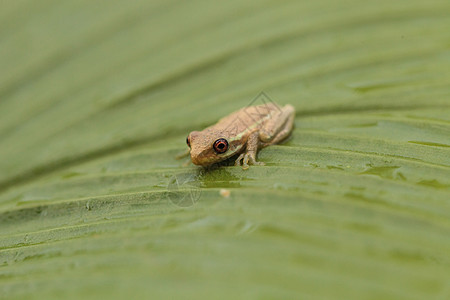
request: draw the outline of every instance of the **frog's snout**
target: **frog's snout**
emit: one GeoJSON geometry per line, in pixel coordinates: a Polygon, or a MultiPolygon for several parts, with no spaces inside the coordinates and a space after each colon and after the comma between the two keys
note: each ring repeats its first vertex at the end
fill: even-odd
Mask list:
{"type": "Polygon", "coordinates": [[[202,165],[201,161],[197,158],[199,157],[193,156],[191,154],[191,159],[192,163],[194,163],[196,165],[202,165]]]}

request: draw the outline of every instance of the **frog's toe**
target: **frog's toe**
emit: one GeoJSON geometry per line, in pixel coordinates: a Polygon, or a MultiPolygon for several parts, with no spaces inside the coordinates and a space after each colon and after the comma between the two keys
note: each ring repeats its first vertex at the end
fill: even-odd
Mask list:
{"type": "Polygon", "coordinates": [[[256,161],[255,156],[251,154],[249,154],[248,157],[248,159],[252,165],[259,165],[261,166],[266,164],[264,162],[260,162],[256,161]]]}
{"type": "Polygon", "coordinates": [[[193,162],[190,160],[185,161],[182,165],[184,167],[190,166],[189,165],[193,162]]]}
{"type": "Polygon", "coordinates": [[[235,162],[235,166],[243,166],[241,167],[245,170],[249,169],[249,165],[257,165],[261,166],[265,165],[265,163],[256,161],[256,160],[253,154],[248,153],[244,154],[244,153],[239,155],[235,162]],[[242,160],[242,164],[241,162],[242,160]]]}
{"type": "Polygon", "coordinates": [[[244,154],[243,153],[239,155],[239,156],[235,161],[235,166],[241,166],[241,161],[244,157],[244,154]]]}

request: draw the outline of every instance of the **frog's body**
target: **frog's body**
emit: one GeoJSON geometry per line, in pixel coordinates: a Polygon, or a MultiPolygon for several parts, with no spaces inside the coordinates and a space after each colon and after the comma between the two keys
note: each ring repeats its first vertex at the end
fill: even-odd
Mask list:
{"type": "Polygon", "coordinates": [[[240,154],[236,161],[236,165],[241,165],[241,160],[244,169],[248,169],[248,161],[254,165],[264,164],[255,160],[258,149],[278,143],[287,137],[291,132],[294,124],[295,110],[291,105],[287,105],[281,108],[273,103],[267,103],[262,105],[245,107],[221,119],[215,124],[201,131],[194,131],[189,134],[187,142],[190,147],[190,154],[192,162],[198,165],[207,166],[224,160],[235,155],[240,154]]]}

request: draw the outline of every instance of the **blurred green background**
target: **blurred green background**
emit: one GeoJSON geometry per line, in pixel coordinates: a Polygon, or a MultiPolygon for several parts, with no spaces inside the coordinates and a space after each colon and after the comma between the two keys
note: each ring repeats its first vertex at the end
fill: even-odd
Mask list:
{"type": "Polygon", "coordinates": [[[400,1],[158,1],[21,1],[1,1],[0,19],[0,299],[143,299],[450,299],[450,1],[400,1]],[[231,112],[249,104],[262,90],[278,103],[296,107],[296,128],[288,142],[263,149],[258,156],[267,166],[254,166],[246,171],[229,165],[206,170],[173,159],[176,154],[186,149],[185,137],[192,130],[200,130],[231,112]],[[223,187],[232,193],[227,198],[219,193],[223,187]]]}

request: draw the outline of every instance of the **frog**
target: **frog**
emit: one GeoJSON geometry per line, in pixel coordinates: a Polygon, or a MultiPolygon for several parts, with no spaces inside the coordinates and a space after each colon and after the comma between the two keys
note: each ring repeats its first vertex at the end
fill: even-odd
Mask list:
{"type": "Polygon", "coordinates": [[[281,107],[277,103],[272,102],[258,105],[244,107],[222,118],[215,124],[206,128],[201,131],[193,131],[188,134],[186,141],[189,148],[186,155],[190,155],[191,160],[193,164],[205,167],[221,162],[230,158],[236,155],[235,165],[240,166],[245,170],[249,168],[249,165],[264,165],[264,162],[256,160],[257,153],[262,148],[282,142],[290,135],[294,127],[295,109],[292,105],[288,104],[281,107]]]}

